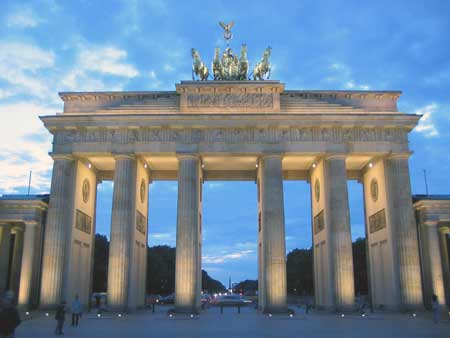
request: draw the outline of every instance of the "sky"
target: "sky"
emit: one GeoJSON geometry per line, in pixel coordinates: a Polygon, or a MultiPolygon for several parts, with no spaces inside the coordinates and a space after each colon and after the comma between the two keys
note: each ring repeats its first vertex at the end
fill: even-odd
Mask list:
{"type": "MultiPolygon", "coordinates": [[[[213,58],[214,47],[225,47],[218,21],[234,21],[232,46],[237,51],[241,43],[247,43],[250,63],[254,65],[267,46],[272,46],[272,77],[285,83],[287,89],[329,89],[400,90],[404,93],[399,100],[399,110],[406,113],[423,115],[418,127],[410,134],[410,147],[413,152],[410,161],[412,193],[425,193],[423,170],[427,171],[429,192],[435,194],[450,193],[450,157],[449,153],[450,105],[450,19],[450,1],[423,1],[363,1],[357,0],[337,1],[302,0],[280,1],[148,1],[130,0],[90,1],[19,1],[1,0],[0,9],[0,194],[27,193],[29,170],[33,171],[31,193],[49,192],[52,163],[49,154],[52,138],[37,116],[54,114],[62,111],[62,102],[56,93],[64,91],[174,90],[174,84],[191,78],[191,48],[195,47],[207,63],[213,58]]],[[[254,182],[210,182],[204,184],[203,219],[204,238],[202,266],[214,277],[227,284],[229,275],[235,281],[256,277],[256,247],[257,235],[256,188],[254,182]]],[[[305,182],[284,182],[287,251],[297,248],[308,248],[311,244],[310,186],[305,182]]],[[[175,182],[155,182],[150,186],[149,245],[175,244],[177,186],[175,182]]],[[[364,236],[361,184],[349,181],[352,239],[364,236]]],[[[109,235],[112,194],[111,181],[99,184],[97,232],[109,235]]]]}

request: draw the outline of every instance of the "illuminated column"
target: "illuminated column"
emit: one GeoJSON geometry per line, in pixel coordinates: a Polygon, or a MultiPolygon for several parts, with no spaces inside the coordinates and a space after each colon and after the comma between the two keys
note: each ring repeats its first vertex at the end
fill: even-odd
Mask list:
{"type": "Polygon", "coordinates": [[[0,225],[0,292],[4,292],[6,288],[8,283],[7,277],[8,279],[8,269],[10,258],[10,250],[11,230],[11,226],[4,224],[6,225],[0,225]]]}
{"type": "Polygon", "coordinates": [[[175,311],[180,312],[197,313],[200,306],[201,274],[200,209],[201,171],[199,158],[194,155],[179,155],[178,182],[177,228],[176,243],[176,260],[175,283],[175,311]]]}
{"type": "Polygon", "coordinates": [[[36,254],[35,250],[37,223],[31,222],[26,224],[25,228],[22,261],[21,267],[19,288],[18,301],[19,306],[27,307],[30,303],[30,297],[33,280],[34,270],[38,267],[35,267],[34,263],[36,254]]]}
{"type": "Polygon", "coordinates": [[[422,283],[417,234],[416,225],[412,202],[409,173],[408,158],[409,154],[401,154],[391,156],[385,160],[385,174],[387,190],[387,199],[390,211],[391,233],[394,238],[393,241],[396,245],[395,249],[396,253],[395,268],[399,283],[400,299],[400,305],[402,309],[405,309],[421,307],[423,303],[422,292],[422,283]]]}
{"type": "Polygon", "coordinates": [[[331,253],[331,270],[332,292],[334,292],[334,304],[337,309],[348,308],[354,305],[354,278],[351,235],[350,228],[347,182],[345,161],[345,157],[341,155],[333,155],[327,157],[324,161],[324,181],[325,215],[329,228],[329,237],[331,253]]]}
{"type": "Polygon", "coordinates": [[[422,245],[424,252],[423,258],[424,258],[423,266],[424,274],[427,276],[424,278],[425,288],[424,286],[425,294],[425,304],[431,304],[431,295],[435,294],[438,298],[440,304],[445,304],[445,300],[442,265],[440,252],[438,231],[436,222],[427,223],[420,225],[422,228],[422,245]]]}
{"type": "Polygon", "coordinates": [[[72,225],[73,205],[75,178],[75,162],[70,156],[54,156],[54,162],[50,194],[50,198],[45,230],[44,247],[42,270],[40,304],[41,308],[52,307],[56,306],[61,300],[63,289],[63,275],[65,267],[65,256],[67,239],[67,235],[72,225]]]}
{"type": "Polygon", "coordinates": [[[263,287],[259,290],[262,303],[261,310],[266,313],[279,312],[287,312],[286,264],[285,241],[284,207],[283,196],[282,161],[282,156],[278,154],[274,155],[266,155],[260,158],[259,171],[261,222],[261,263],[260,267],[263,271],[259,274],[263,281],[260,285],[263,287]]]}
{"type": "Polygon", "coordinates": [[[447,235],[446,231],[442,231],[445,229],[439,229],[439,235],[438,233],[440,245],[441,260],[442,266],[443,278],[445,295],[447,295],[450,291],[450,271],[449,260],[447,242],[447,235]]]}
{"type": "Polygon", "coordinates": [[[24,238],[23,230],[19,228],[15,228],[15,236],[13,252],[11,266],[10,280],[9,289],[14,292],[14,296],[17,300],[17,296],[19,287],[19,282],[21,267],[23,247],[24,243],[23,242],[23,236],[24,238]]]}
{"type": "Polygon", "coordinates": [[[121,310],[126,309],[128,303],[130,263],[130,251],[132,247],[131,238],[131,233],[134,224],[135,206],[135,200],[134,196],[136,183],[136,161],[133,155],[119,155],[115,157],[116,162],[115,167],[114,182],[113,201],[111,223],[111,234],[108,271],[108,289],[107,293],[108,301],[108,305],[113,309],[121,310]]]}

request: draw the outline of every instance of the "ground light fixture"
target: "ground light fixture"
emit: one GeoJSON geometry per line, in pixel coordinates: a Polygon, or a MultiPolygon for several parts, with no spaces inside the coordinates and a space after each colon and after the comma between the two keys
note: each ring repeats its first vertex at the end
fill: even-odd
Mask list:
{"type": "Polygon", "coordinates": [[[416,317],[416,313],[413,313],[412,316],[415,317],[416,317]]]}
{"type": "Polygon", "coordinates": [[[341,317],[343,318],[345,316],[342,312],[341,317]]]}
{"type": "Polygon", "coordinates": [[[272,317],[272,314],[270,313],[267,315],[270,317],[272,317]]]}
{"type": "Polygon", "coordinates": [[[98,312],[97,317],[101,317],[101,314],[99,313],[98,312]]]}
{"type": "Polygon", "coordinates": [[[46,314],[45,312],[45,316],[48,317],[49,315],[48,311],[46,314]]]}
{"type": "Polygon", "coordinates": [[[194,315],[192,314],[191,313],[190,318],[194,318],[194,315]]]}
{"type": "Polygon", "coordinates": [[[121,318],[122,316],[121,312],[120,314],[119,312],[118,317],[121,318]]]}
{"type": "Polygon", "coordinates": [[[292,318],[293,318],[293,314],[289,314],[289,317],[292,318]]]}
{"type": "Polygon", "coordinates": [[[28,316],[30,313],[27,311],[25,314],[28,316]]]}

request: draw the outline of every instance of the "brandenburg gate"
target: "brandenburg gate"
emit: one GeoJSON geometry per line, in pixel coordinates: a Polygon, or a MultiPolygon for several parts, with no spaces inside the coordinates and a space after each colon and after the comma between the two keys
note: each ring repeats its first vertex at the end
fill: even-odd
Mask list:
{"type": "Polygon", "coordinates": [[[110,179],[114,182],[107,295],[109,307],[119,309],[133,309],[144,306],[148,211],[148,186],[155,180],[178,180],[175,309],[182,312],[196,312],[200,307],[202,234],[202,185],[205,181],[224,180],[253,181],[257,184],[258,222],[258,254],[259,308],[265,312],[286,312],[286,267],[283,180],[307,180],[311,187],[315,290],[316,305],[323,308],[344,309],[354,304],[354,283],[347,180],[357,180],[363,184],[370,269],[369,274],[374,304],[383,304],[391,308],[413,308],[423,304],[418,244],[410,187],[408,135],[421,117],[398,112],[396,103],[401,93],[396,91],[320,91],[286,90],[284,84],[273,80],[239,81],[216,80],[212,81],[183,81],[176,85],[176,91],[152,92],[98,92],[60,93],[65,108],[61,114],[40,117],[54,138],[52,155],[54,164],[45,233],[40,302],[42,308],[73,298],[77,292],[87,304],[91,286],[95,227],[96,189],[99,182],[110,179]]]}

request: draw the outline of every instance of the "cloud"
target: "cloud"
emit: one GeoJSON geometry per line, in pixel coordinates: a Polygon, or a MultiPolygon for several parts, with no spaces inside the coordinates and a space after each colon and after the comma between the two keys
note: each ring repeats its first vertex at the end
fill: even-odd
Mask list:
{"type": "Polygon", "coordinates": [[[52,161],[48,153],[51,143],[51,136],[43,127],[37,116],[55,113],[53,108],[43,106],[30,102],[23,102],[19,103],[0,105],[0,115],[8,121],[7,128],[2,128],[0,135],[0,194],[24,192],[28,184],[28,179],[29,171],[33,170],[32,187],[32,193],[48,191],[50,183],[50,173],[52,161]]]}
{"type": "Polygon", "coordinates": [[[254,252],[253,250],[242,250],[236,252],[230,253],[226,253],[222,255],[206,255],[202,257],[202,262],[206,264],[219,264],[224,263],[230,260],[239,260],[248,256],[254,252]]]}
{"type": "Polygon", "coordinates": [[[205,187],[208,189],[214,190],[215,189],[219,189],[223,187],[224,187],[224,183],[216,182],[206,182],[205,187]]]}
{"type": "Polygon", "coordinates": [[[38,26],[42,21],[34,12],[30,7],[21,7],[14,12],[7,16],[6,21],[6,27],[32,28],[38,26]]]}
{"type": "Polygon", "coordinates": [[[427,137],[432,137],[439,136],[439,133],[433,122],[433,118],[432,117],[439,107],[436,103],[432,103],[418,109],[413,113],[419,115],[423,115],[418,125],[414,130],[422,134],[427,137]]]}
{"type": "Polygon", "coordinates": [[[173,238],[174,233],[149,233],[150,237],[157,239],[169,239],[173,238]]]}
{"type": "Polygon", "coordinates": [[[16,42],[0,41],[0,78],[11,84],[10,92],[13,91],[18,94],[24,94],[41,98],[47,98],[53,94],[50,90],[44,78],[40,78],[40,71],[50,68],[55,64],[55,57],[53,52],[45,50],[37,46],[20,42],[16,42]]]}
{"type": "Polygon", "coordinates": [[[369,90],[370,86],[367,84],[357,83],[355,79],[353,79],[353,73],[351,69],[347,65],[340,63],[336,62],[331,64],[328,68],[328,72],[332,73],[325,78],[325,82],[329,83],[333,83],[337,85],[340,89],[357,90],[369,90]]]}
{"type": "Polygon", "coordinates": [[[139,73],[137,69],[132,65],[125,62],[127,55],[127,51],[111,46],[106,47],[92,47],[89,49],[83,49],[80,53],[78,59],[80,65],[83,69],[96,72],[130,78],[136,77],[139,73]]]}

